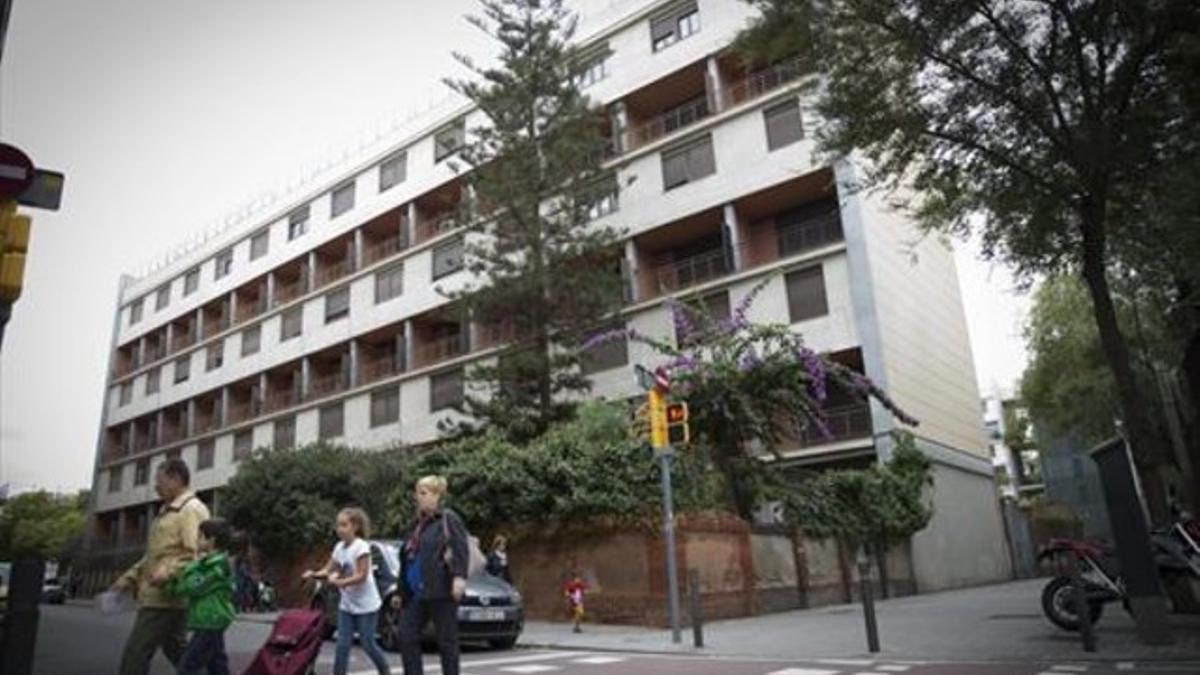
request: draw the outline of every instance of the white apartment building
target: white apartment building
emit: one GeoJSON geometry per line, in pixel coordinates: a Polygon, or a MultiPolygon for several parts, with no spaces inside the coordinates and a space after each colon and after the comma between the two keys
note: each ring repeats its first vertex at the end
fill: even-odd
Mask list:
{"type": "MultiPolygon", "coordinates": [[[[797,70],[788,62],[752,71],[729,48],[752,9],[735,0],[647,0],[583,41],[609,50],[580,82],[611,120],[613,193],[596,204],[596,218],[624,229],[628,300],[619,320],[643,333],[674,340],[667,297],[701,298],[713,312],[727,312],[757,283],[768,282],[752,310],[753,320],[790,323],[812,346],[864,371],[919,420],[919,444],[936,461],[935,522],[912,543],[912,565],[921,590],[1007,578],[1008,560],[992,480],[992,464],[978,423],[979,399],[952,252],[936,237],[925,237],[880,199],[850,189],[856,170],[850,161],[824,162],[814,154],[813,114],[799,93],[797,70]]],[[[463,284],[463,240],[450,215],[463,194],[463,180],[448,166],[456,146],[482,118],[466,106],[378,156],[364,156],[353,170],[239,232],[232,232],[121,288],[93,485],[96,548],[116,556],[139,547],[154,509],[153,470],[165,456],[182,456],[192,469],[194,487],[219,513],[221,488],[252,449],[328,440],[363,447],[429,443],[463,396],[463,368],[501,345],[506,330],[464,321],[441,292],[463,284]]],[[[796,464],[864,462],[888,455],[894,420],[885,409],[846,398],[828,410],[834,438],[797,438],[785,454],[796,464]]],[[[657,357],[642,345],[616,343],[590,361],[597,397],[624,398],[636,393],[632,364],[655,365],[657,357]]]]}

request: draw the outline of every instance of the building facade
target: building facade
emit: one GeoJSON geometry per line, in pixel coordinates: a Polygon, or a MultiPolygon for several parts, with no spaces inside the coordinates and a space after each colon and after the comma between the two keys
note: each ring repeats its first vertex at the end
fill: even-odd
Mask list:
{"type": "MultiPolygon", "coordinates": [[[[799,92],[799,72],[791,62],[750,69],[729,47],[752,10],[744,3],[722,0],[644,1],[581,41],[609,54],[595,59],[579,83],[609,116],[613,191],[594,205],[596,221],[624,229],[626,305],[613,323],[675,340],[666,298],[699,298],[715,313],[728,313],[754,286],[766,284],[752,310],[752,320],[790,323],[812,346],[864,371],[919,420],[918,443],[936,461],[935,522],[913,542],[913,566],[921,589],[943,588],[1006,577],[1007,565],[988,452],[978,425],[978,395],[952,252],[940,239],[924,236],[881,200],[855,189],[855,166],[846,160],[830,163],[815,155],[812,111],[799,92]]],[[[365,158],[340,178],[253,225],[211,242],[143,278],[125,280],[121,286],[94,479],[94,549],[117,555],[138,548],[154,510],[153,470],[167,456],[182,456],[193,469],[193,485],[218,513],[222,487],[253,449],[329,440],[364,447],[428,443],[463,396],[463,366],[490,356],[505,341],[505,329],[464,320],[442,293],[463,285],[463,237],[452,216],[465,188],[449,161],[469,130],[483,120],[466,107],[436,120],[385,153],[365,158]]],[[[785,450],[790,464],[815,464],[887,458],[894,421],[884,408],[847,399],[829,407],[832,438],[798,438],[785,450]]],[[[635,394],[632,364],[656,365],[657,356],[638,343],[615,343],[587,363],[597,397],[622,398],[635,394]]]]}

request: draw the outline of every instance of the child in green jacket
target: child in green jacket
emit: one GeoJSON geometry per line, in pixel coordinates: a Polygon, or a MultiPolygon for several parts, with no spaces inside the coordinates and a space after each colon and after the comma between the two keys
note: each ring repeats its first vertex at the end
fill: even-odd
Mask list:
{"type": "Polygon", "coordinates": [[[224,520],[215,518],[202,522],[199,527],[199,550],[202,557],[186,566],[182,572],[171,580],[168,591],[175,596],[186,598],[188,602],[188,627],[193,633],[178,666],[179,675],[207,672],[213,675],[228,675],[229,671],[223,636],[224,631],[233,621],[235,614],[233,604],[234,582],[228,554],[232,544],[232,530],[224,520]]]}

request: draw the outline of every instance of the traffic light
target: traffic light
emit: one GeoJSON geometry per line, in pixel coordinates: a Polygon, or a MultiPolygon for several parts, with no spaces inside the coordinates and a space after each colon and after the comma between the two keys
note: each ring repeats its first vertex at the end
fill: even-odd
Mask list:
{"type": "Polygon", "coordinates": [[[686,403],[681,402],[669,403],[666,408],[667,436],[668,443],[675,445],[680,445],[688,443],[690,439],[689,421],[689,415],[686,403]]]}
{"type": "Polygon", "coordinates": [[[0,203],[0,301],[13,302],[20,296],[22,288],[26,255],[29,243],[31,220],[28,216],[16,214],[16,201],[8,200],[0,203]]]}
{"type": "Polygon", "coordinates": [[[665,396],[658,388],[649,390],[648,395],[650,426],[650,436],[651,446],[656,449],[666,448],[669,443],[668,434],[667,411],[668,407],[665,396]]]}

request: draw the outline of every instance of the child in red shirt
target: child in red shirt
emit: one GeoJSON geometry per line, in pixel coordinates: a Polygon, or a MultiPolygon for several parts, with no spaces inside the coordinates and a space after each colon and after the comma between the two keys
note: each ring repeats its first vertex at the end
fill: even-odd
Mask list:
{"type": "Polygon", "coordinates": [[[569,607],[574,624],[573,632],[578,633],[582,632],[581,624],[584,617],[584,595],[587,588],[586,585],[578,573],[575,573],[570,581],[564,585],[564,594],[568,601],[569,607]]]}

